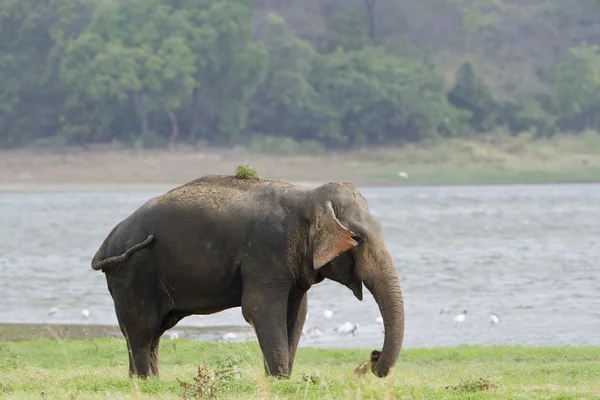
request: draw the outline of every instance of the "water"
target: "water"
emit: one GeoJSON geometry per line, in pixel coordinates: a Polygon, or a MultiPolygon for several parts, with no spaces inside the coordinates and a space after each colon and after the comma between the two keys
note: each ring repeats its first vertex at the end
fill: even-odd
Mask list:
{"type": "MultiPolygon", "coordinates": [[[[462,344],[581,345],[600,345],[600,185],[500,186],[362,189],[372,212],[381,221],[388,246],[399,272],[405,297],[406,319],[405,347],[445,346],[462,344]],[[460,327],[454,325],[453,317],[464,309],[468,310],[466,322],[460,327]],[[492,311],[501,317],[500,325],[492,326],[488,321],[492,311]],[[440,313],[441,308],[453,307],[448,313],[440,313]]],[[[158,192],[103,192],[99,193],[0,193],[0,322],[41,323],[82,323],[81,308],[90,309],[89,324],[117,324],[114,308],[102,273],[91,270],[89,261],[113,226],[158,192]],[[57,315],[48,315],[52,307],[60,308],[57,315]]],[[[309,290],[309,317],[306,328],[318,326],[324,335],[317,340],[303,338],[300,345],[381,347],[383,338],[380,327],[375,321],[380,311],[366,288],[363,302],[356,300],[348,289],[334,282],[326,281],[309,290]],[[346,321],[360,324],[356,335],[340,336],[333,329],[346,321]],[[334,310],[333,318],[327,321],[323,316],[324,309],[334,310]]],[[[194,316],[184,319],[174,330],[187,326],[246,325],[239,308],[207,316],[194,316]]]]}

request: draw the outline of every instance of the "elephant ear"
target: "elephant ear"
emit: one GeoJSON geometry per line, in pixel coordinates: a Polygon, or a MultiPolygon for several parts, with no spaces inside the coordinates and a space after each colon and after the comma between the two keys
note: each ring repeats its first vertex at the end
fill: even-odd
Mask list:
{"type": "Polygon", "coordinates": [[[358,243],[352,237],[356,235],[341,223],[336,216],[330,201],[327,201],[324,206],[318,206],[312,242],[313,254],[313,265],[315,269],[319,269],[334,259],[340,254],[358,245],[358,243]]]}

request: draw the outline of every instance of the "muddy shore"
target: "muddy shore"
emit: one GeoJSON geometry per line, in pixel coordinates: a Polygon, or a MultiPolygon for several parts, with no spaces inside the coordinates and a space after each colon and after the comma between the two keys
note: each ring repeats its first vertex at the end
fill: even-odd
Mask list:
{"type": "Polygon", "coordinates": [[[93,150],[69,149],[68,151],[30,150],[22,150],[0,151],[0,191],[8,192],[39,191],[97,191],[120,190],[166,190],[208,174],[232,174],[239,164],[248,164],[257,169],[262,177],[268,179],[283,179],[307,186],[314,186],[331,180],[351,180],[363,186],[377,184],[367,179],[356,178],[346,160],[338,159],[335,155],[314,157],[285,157],[265,156],[233,151],[226,152],[181,150],[173,151],[93,150]]]}

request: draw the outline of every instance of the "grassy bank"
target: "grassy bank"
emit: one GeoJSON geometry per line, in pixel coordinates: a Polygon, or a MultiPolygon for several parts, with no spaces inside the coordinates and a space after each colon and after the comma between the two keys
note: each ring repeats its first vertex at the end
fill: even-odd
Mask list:
{"type": "Polygon", "coordinates": [[[25,149],[0,151],[0,190],[83,190],[119,188],[131,189],[170,188],[207,174],[233,174],[239,164],[251,164],[263,178],[319,183],[337,180],[348,180],[363,186],[382,185],[411,186],[416,185],[495,184],[563,183],[600,182],[600,133],[589,132],[578,136],[561,135],[545,140],[535,140],[528,134],[513,137],[499,133],[470,139],[454,139],[401,147],[364,149],[360,150],[304,155],[302,146],[271,149],[265,154],[238,149],[201,149],[183,148],[176,150],[128,150],[116,148],[93,148],[88,151],[78,148],[48,150],[25,149]],[[406,172],[408,179],[401,177],[398,172],[406,172]]]}
{"type": "Polygon", "coordinates": [[[222,398],[323,398],[346,399],[362,398],[451,399],[499,399],[512,398],[535,399],[597,399],[600,395],[600,348],[588,347],[527,348],[521,347],[464,347],[440,349],[405,349],[394,371],[387,379],[378,379],[369,374],[358,379],[352,372],[369,354],[369,350],[331,350],[299,348],[292,380],[280,381],[264,378],[260,353],[257,343],[227,344],[189,341],[185,339],[163,340],[161,347],[161,378],[143,381],[127,379],[126,344],[122,339],[104,338],[100,340],[0,342],[0,397],[19,399],[24,398],[152,398],[193,398],[192,394],[200,389],[212,390],[222,398]],[[207,362],[205,370],[197,371],[203,360],[207,362]],[[216,375],[216,380],[201,380],[216,375]]]}
{"type": "Polygon", "coordinates": [[[379,149],[374,152],[367,150],[359,152],[359,158],[372,165],[370,169],[363,170],[362,177],[370,181],[384,183],[397,183],[405,185],[504,184],[567,183],[583,183],[600,182],[600,134],[592,131],[578,136],[558,136],[552,139],[534,140],[531,135],[524,134],[518,137],[512,137],[504,135],[492,135],[469,140],[455,139],[432,143],[409,146],[398,149],[379,149]],[[410,179],[404,180],[397,175],[399,171],[407,172],[410,179]]]}

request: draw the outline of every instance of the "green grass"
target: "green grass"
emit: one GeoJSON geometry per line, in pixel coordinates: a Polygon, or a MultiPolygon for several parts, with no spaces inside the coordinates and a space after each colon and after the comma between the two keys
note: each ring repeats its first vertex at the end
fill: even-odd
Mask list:
{"type": "Polygon", "coordinates": [[[393,183],[405,186],[466,185],[518,184],[580,183],[600,183],[600,167],[591,166],[571,167],[567,169],[559,168],[533,168],[529,169],[504,167],[491,165],[492,166],[471,167],[415,168],[410,171],[408,180],[404,181],[398,177],[397,172],[385,172],[365,173],[361,177],[367,181],[386,185],[393,183]]]}
{"type": "Polygon", "coordinates": [[[121,339],[102,338],[95,340],[60,341],[44,340],[0,343],[0,398],[18,399],[27,398],[83,399],[108,398],[182,398],[184,391],[180,381],[195,389],[199,386],[194,380],[205,360],[207,367],[199,372],[205,383],[200,387],[215,389],[218,397],[225,398],[391,399],[597,399],[600,395],[600,347],[551,347],[547,348],[466,346],[453,348],[403,350],[396,367],[387,379],[377,379],[370,373],[361,378],[353,376],[354,369],[369,356],[369,350],[333,350],[306,348],[299,349],[292,378],[284,381],[264,377],[260,352],[256,341],[236,344],[191,341],[186,339],[163,340],[161,346],[161,377],[144,380],[128,379],[125,341],[121,339]],[[237,367],[224,375],[226,362],[237,367]],[[220,370],[221,376],[211,380],[220,370]]]}
{"type": "Polygon", "coordinates": [[[513,137],[500,133],[469,139],[450,139],[427,144],[411,145],[399,148],[379,149],[364,149],[354,153],[341,156],[339,162],[347,169],[352,169],[356,179],[376,184],[411,185],[511,184],[560,183],[585,183],[600,182],[600,133],[590,131],[578,136],[560,135],[550,139],[533,139],[531,134],[523,134],[517,137],[513,137]],[[399,171],[407,172],[408,180],[398,176],[399,171]]]}

